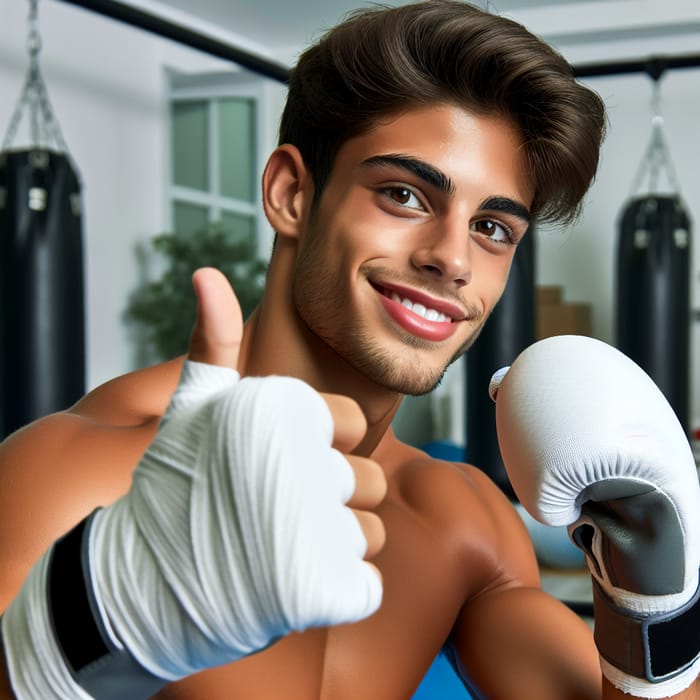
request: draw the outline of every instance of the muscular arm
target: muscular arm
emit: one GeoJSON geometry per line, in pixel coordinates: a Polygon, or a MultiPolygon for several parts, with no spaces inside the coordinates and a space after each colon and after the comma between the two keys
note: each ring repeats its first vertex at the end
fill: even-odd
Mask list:
{"type": "Polygon", "coordinates": [[[176,385],[180,366],[176,361],[144,370],[110,381],[89,394],[71,409],[39,420],[12,435],[0,444],[0,562],[0,613],[5,609],[18,590],[31,566],[52,543],[98,506],[112,502],[128,490],[132,472],[146,447],[154,435],[159,420],[176,385]]]}
{"type": "MultiPolygon", "coordinates": [[[[52,543],[98,506],[113,502],[129,488],[131,473],[152,436],[177,380],[180,362],[174,362],[122,377],[98,388],[69,410],[46,417],[15,433],[0,444],[0,604],[0,614],[5,610],[20,588],[31,567],[52,543]]],[[[0,655],[0,700],[13,700],[4,655],[0,655]]]]}
{"type": "Polygon", "coordinates": [[[459,668],[479,692],[490,700],[503,700],[516,697],[531,697],[540,700],[601,700],[601,677],[597,654],[590,631],[583,622],[558,601],[536,588],[515,587],[486,594],[465,606],[452,639],[459,668]]]}
{"type": "Polygon", "coordinates": [[[505,496],[479,471],[467,471],[481,507],[470,511],[471,528],[464,526],[463,565],[468,572],[477,567],[483,572],[479,590],[469,592],[450,637],[449,655],[456,670],[473,689],[489,700],[511,700],[516,697],[544,700],[601,700],[601,677],[597,653],[590,630],[585,623],[561,603],[541,590],[539,571],[530,537],[521,519],[505,496]]]}

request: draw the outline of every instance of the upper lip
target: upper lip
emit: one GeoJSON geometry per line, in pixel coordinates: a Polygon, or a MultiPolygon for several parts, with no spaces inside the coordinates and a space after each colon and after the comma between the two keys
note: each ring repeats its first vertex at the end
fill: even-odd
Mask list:
{"type": "Polygon", "coordinates": [[[407,298],[414,302],[419,303],[430,309],[433,309],[444,314],[449,317],[454,321],[464,320],[468,315],[461,306],[416,289],[390,283],[371,281],[372,287],[385,294],[389,294],[394,292],[403,298],[407,298]]]}

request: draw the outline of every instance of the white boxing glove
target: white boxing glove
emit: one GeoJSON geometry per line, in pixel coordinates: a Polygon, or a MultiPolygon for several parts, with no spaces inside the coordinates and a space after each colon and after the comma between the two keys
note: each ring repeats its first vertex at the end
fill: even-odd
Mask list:
{"type": "Polygon", "coordinates": [[[621,690],[643,697],[656,698],[676,694],[691,684],[700,671],[700,610],[698,584],[700,561],[700,485],[689,441],[671,406],[647,374],[626,356],[603,342],[580,336],[557,336],[537,342],[520,354],[511,367],[494,375],[490,391],[495,398],[498,440],[506,470],[520,502],[535,519],[552,526],[567,525],[572,540],[583,549],[594,580],[595,635],[604,674],[621,690]]]}
{"type": "Polygon", "coordinates": [[[156,437],[137,466],[129,494],[98,512],[59,542],[39,563],[4,616],[2,628],[10,675],[18,699],[98,698],[104,700],[148,698],[169,681],[257,652],[290,631],[356,621],[374,613],[381,603],[382,589],[377,572],[362,559],[368,545],[357,519],[346,505],[355,485],[351,465],[332,445],[334,426],[328,406],[318,393],[298,379],[276,377],[240,379],[234,370],[189,361],[156,437]]]}

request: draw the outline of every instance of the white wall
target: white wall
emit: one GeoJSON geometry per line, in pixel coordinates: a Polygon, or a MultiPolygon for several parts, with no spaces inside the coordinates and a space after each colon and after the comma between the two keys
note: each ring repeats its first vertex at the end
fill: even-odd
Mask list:
{"type": "MultiPolygon", "coordinates": [[[[167,179],[167,69],[189,72],[230,70],[234,67],[141,31],[60,2],[39,2],[42,39],[41,63],[50,96],[69,149],[80,170],[84,186],[84,235],[86,255],[86,294],[88,325],[88,387],[134,368],[134,355],[122,317],[128,295],[139,283],[134,246],[165,230],[168,222],[164,190],[167,179]]],[[[26,71],[26,22],[28,3],[20,0],[0,0],[0,133],[4,134],[19,95],[26,71]]],[[[268,145],[274,138],[277,118],[267,117],[268,145]]],[[[22,132],[14,145],[27,145],[28,137],[22,132]]]]}

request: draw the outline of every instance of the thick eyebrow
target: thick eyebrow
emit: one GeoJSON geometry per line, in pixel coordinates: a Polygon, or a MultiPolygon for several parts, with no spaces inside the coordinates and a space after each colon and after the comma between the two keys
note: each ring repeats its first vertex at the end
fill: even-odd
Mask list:
{"type": "Polygon", "coordinates": [[[485,199],[478,208],[486,210],[500,212],[518,217],[528,224],[531,222],[532,217],[530,212],[526,206],[519,202],[510,198],[501,196],[496,196],[485,199]]]}
{"type": "Polygon", "coordinates": [[[395,167],[408,171],[416,177],[422,180],[434,188],[447,195],[453,195],[456,189],[455,185],[450,177],[430,164],[420,159],[414,157],[398,154],[384,154],[370,157],[362,162],[362,166],[373,167],[395,167]]]}
{"type": "MultiPolygon", "coordinates": [[[[456,190],[455,184],[451,178],[443,172],[427,162],[417,158],[400,154],[384,154],[370,157],[362,162],[362,166],[371,167],[395,167],[409,172],[446,195],[453,195],[456,190]]],[[[505,213],[518,217],[528,224],[531,222],[531,214],[527,207],[518,201],[502,196],[495,196],[485,199],[480,205],[481,209],[505,213]]]]}

